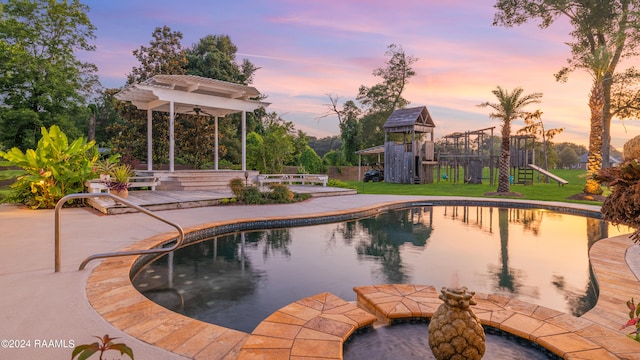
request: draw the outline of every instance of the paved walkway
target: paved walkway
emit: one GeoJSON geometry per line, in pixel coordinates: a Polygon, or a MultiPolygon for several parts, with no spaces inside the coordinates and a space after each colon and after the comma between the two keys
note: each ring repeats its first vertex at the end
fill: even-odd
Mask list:
{"type": "MultiPolygon", "coordinates": [[[[91,254],[115,251],[163,233],[173,232],[172,228],[142,214],[133,214],[106,216],[85,208],[63,209],[62,214],[62,272],[53,273],[54,261],[54,214],[52,210],[33,211],[19,206],[1,205],[0,210],[0,226],[2,233],[0,257],[0,288],[4,290],[0,302],[0,358],[23,359],[46,358],[69,358],[74,345],[93,342],[93,336],[113,335],[133,348],[137,359],[183,359],[187,358],[149,344],[131,336],[108,323],[89,303],[87,297],[87,280],[100,261],[91,262],[84,271],[76,270],[82,260],[91,254]]],[[[439,199],[432,197],[372,195],[351,195],[348,196],[316,198],[304,203],[281,205],[211,207],[162,211],[161,215],[180,224],[185,228],[192,228],[202,224],[233,221],[240,219],[258,219],[337,213],[351,209],[373,207],[390,202],[418,200],[432,201],[439,199]]],[[[630,272],[629,264],[637,271],[640,266],[637,260],[638,252],[628,246],[621,245],[630,260],[612,259],[611,263],[621,267],[622,271],[630,272]]],[[[624,317],[624,302],[610,309],[614,319],[624,317]]],[[[616,295],[622,298],[640,294],[623,289],[616,295]]],[[[578,206],[587,210],[598,210],[592,206],[578,206]]]]}

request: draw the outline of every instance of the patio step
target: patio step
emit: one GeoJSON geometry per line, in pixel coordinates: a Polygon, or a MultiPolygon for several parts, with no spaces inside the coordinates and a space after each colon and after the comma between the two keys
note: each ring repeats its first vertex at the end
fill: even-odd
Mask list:
{"type": "MultiPolygon", "coordinates": [[[[163,191],[201,191],[212,190],[216,191],[223,190],[229,190],[229,183],[231,179],[236,178],[244,179],[245,172],[241,171],[208,171],[177,171],[173,172],[159,171],[154,171],[153,174],[159,177],[160,183],[156,189],[163,191]]],[[[249,184],[257,175],[257,171],[250,171],[249,184]]]]}

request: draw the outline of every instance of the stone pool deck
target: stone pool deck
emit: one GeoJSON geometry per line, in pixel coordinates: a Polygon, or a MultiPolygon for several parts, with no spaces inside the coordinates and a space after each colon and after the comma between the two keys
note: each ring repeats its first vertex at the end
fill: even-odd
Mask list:
{"type": "MultiPolygon", "coordinates": [[[[45,358],[70,358],[72,346],[95,341],[93,337],[108,334],[131,346],[138,359],[280,359],[341,358],[343,340],[359,327],[368,326],[383,317],[426,316],[437,306],[437,290],[427,286],[394,285],[375,287],[360,283],[360,307],[326,293],[300,300],[283,308],[268,318],[250,334],[197,321],[169,311],[147,300],[130,285],[129,272],[134,256],[91,262],[83,272],[76,269],[83,259],[92,254],[128,248],[149,248],[174,236],[172,228],[142,214],[105,216],[83,208],[63,209],[62,214],[62,272],[53,273],[53,210],[32,211],[21,207],[0,205],[0,224],[3,234],[0,256],[0,286],[4,293],[0,300],[0,358],[24,359],[45,358]]],[[[628,319],[623,302],[640,293],[640,283],[634,272],[640,273],[640,251],[628,238],[623,236],[599,241],[591,248],[590,257],[600,291],[597,306],[580,318],[517,301],[479,294],[479,316],[488,324],[535,341],[567,359],[640,359],[640,344],[626,338],[618,327],[628,319]]],[[[263,220],[337,214],[366,209],[383,208],[397,202],[451,200],[455,198],[373,195],[350,195],[335,197],[315,198],[303,203],[283,205],[210,207],[161,211],[160,215],[180,224],[188,231],[239,221],[263,220]]],[[[590,206],[531,202],[588,211],[597,211],[598,207],[590,206]]]]}

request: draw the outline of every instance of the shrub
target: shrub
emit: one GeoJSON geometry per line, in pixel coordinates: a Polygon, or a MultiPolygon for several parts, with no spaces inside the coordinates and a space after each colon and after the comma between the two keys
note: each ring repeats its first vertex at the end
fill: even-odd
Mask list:
{"type": "Polygon", "coordinates": [[[259,188],[252,186],[244,188],[244,198],[240,201],[244,201],[245,204],[264,204],[266,199],[264,195],[259,189],[259,188]]]}
{"type": "Polygon", "coordinates": [[[294,194],[286,185],[282,184],[271,184],[270,187],[271,191],[268,196],[277,203],[286,203],[291,202],[294,198],[294,194]]]}
{"type": "Polygon", "coordinates": [[[299,202],[307,200],[307,199],[311,198],[311,195],[306,193],[295,193],[293,198],[293,202],[299,202]]]}
{"type": "Polygon", "coordinates": [[[229,181],[229,186],[232,192],[237,198],[241,198],[244,196],[245,188],[245,182],[243,179],[239,178],[234,178],[229,181]]]}
{"type": "Polygon", "coordinates": [[[83,137],[69,143],[67,137],[58,126],[54,125],[47,131],[45,127],[41,128],[42,137],[38,142],[36,149],[28,149],[25,153],[15,147],[6,152],[0,151],[0,156],[6,160],[0,162],[0,166],[15,166],[22,169],[0,171],[0,179],[7,179],[16,178],[15,182],[11,185],[12,193],[2,201],[7,201],[23,203],[34,209],[41,208],[54,208],[58,200],[68,194],[84,192],[84,181],[97,177],[93,166],[98,158],[98,152],[94,141],[87,142],[83,137]]]}

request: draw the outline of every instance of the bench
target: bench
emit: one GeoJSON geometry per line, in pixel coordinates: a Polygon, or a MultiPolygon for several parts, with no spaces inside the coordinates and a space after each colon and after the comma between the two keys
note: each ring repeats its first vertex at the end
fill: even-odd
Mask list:
{"type": "MultiPolygon", "coordinates": [[[[148,176],[135,176],[130,178],[128,189],[137,188],[149,187],[153,191],[155,191],[156,187],[159,183],[158,177],[148,176]]],[[[108,192],[108,188],[107,184],[99,179],[93,179],[85,182],[85,186],[87,187],[89,193],[93,193],[108,192]]]]}
{"type": "Polygon", "coordinates": [[[290,185],[294,183],[307,184],[305,183],[314,184],[321,184],[326,187],[328,180],[328,175],[308,174],[266,174],[262,175],[258,175],[258,182],[260,186],[270,183],[287,183],[290,185]]]}

